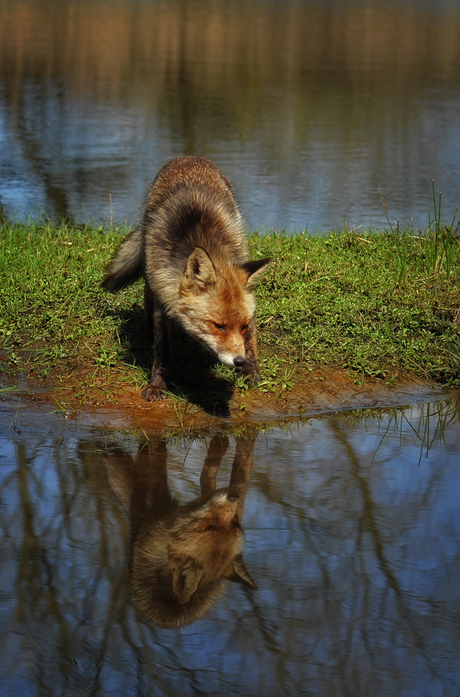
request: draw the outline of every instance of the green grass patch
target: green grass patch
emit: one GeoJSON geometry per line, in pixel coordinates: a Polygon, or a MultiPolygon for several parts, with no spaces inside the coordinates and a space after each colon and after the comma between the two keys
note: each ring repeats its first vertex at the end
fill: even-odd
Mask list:
{"type": "MultiPolygon", "coordinates": [[[[421,234],[396,231],[385,233],[335,233],[320,237],[251,234],[249,238],[251,257],[274,257],[257,290],[259,346],[262,381],[257,390],[278,393],[288,391],[318,367],[349,369],[357,379],[376,378],[391,382],[405,373],[430,378],[447,385],[460,386],[460,241],[450,228],[436,227],[421,234]]],[[[52,379],[56,386],[72,387],[74,396],[84,403],[90,390],[98,390],[105,399],[128,386],[136,387],[147,382],[153,355],[143,333],[143,291],[141,282],[114,296],[100,289],[104,269],[126,231],[98,229],[68,224],[25,225],[4,223],[0,228],[0,358],[4,370],[11,375],[23,374],[38,380],[52,379]]],[[[173,392],[193,402],[203,389],[203,371],[212,374],[216,393],[249,389],[236,372],[213,363],[204,351],[184,340],[176,354],[173,392]]]]}
{"type": "Polygon", "coordinates": [[[388,378],[399,373],[410,373],[435,379],[449,385],[459,384],[460,352],[460,239],[448,228],[423,234],[369,232],[361,235],[346,232],[317,238],[306,235],[287,237],[274,234],[268,237],[250,237],[252,255],[273,255],[274,262],[259,291],[258,319],[262,347],[285,358],[285,365],[292,366],[298,363],[312,369],[318,365],[335,366],[356,371],[366,377],[388,378]]]}

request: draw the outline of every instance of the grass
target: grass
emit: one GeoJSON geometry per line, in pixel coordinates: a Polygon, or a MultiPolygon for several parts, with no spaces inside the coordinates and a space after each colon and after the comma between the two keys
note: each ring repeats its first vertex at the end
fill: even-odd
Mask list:
{"type": "Polygon", "coordinates": [[[275,261],[260,290],[258,312],[262,346],[270,347],[286,358],[285,365],[295,365],[296,361],[310,368],[320,365],[332,365],[355,370],[368,377],[388,378],[393,373],[410,372],[449,384],[459,384],[460,315],[460,240],[447,228],[438,233],[435,241],[431,230],[422,235],[402,233],[334,234],[318,239],[304,235],[288,238],[276,235],[251,239],[252,254],[272,255],[275,261]],[[438,253],[433,269],[433,247],[442,244],[442,254],[438,253]],[[400,273],[402,256],[404,260],[404,274],[400,273]]]}
{"type": "MultiPolygon", "coordinates": [[[[276,394],[288,393],[319,367],[348,370],[357,382],[370,378],[382,379],[390,384],[407,374],[432,379],[449,386],[460,386],[460,241],[452,226],[441,227],[437,214],[433,225],[423,232],[393,230],[387,233],[346,231],[321,237],[252,234],[248,239],[252,258],[270,256],[274,259],[257,290],[260,363],[262,378],[258,391],[276,394]]],[[[1,224],[0,232],[0,361],[8,375],[53,381],[58,405],[60,389],[70,389],[75,401],[101,403],[130,388],[138,389],[148,378],[152,356],[143,334],[142,285],[138,283],[115,296],[100,290],[104,268],[126,231],[78,226],[64,222],[60,224],[1,224]]],[[[203,350],[182,337],[172,378],[172,398],[207,406],[229,398],[233,390],[244,391],[249,388],[236,372],[214,363],[203,350]],[[206,397],[203,386],[211,372],[213,393],[206,397]]],[[[183,403],[174,407],[183,411],[183,403]]]]}

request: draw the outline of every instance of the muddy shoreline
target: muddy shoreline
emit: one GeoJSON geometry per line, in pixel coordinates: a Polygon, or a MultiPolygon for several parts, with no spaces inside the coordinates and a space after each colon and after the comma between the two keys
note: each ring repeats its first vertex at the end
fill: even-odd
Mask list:
{"type": "Polygon", "coordinates": [[[213,414],[193,404],[167,399],[161,402],[147,403],[142,399],[139,388],[131,387],[103,397],[96,394],[89,403],[81,405],[73,398],[71,389],[57,390],[50,385],[41,386],[22,383],[2,394],[2,400],[8,402],[10,408],[21,398],[22,405],[21,410],[28,407],[60,413],[67,418],[82,419],[86,422],[94,422],[106,428],[128,429],[139,428],[147,433],[171,432],[226,431],[248,427],[264,428],[285,422],[291,422],[342,411],[350,411],[358,409],[384,409],[446,399],[460,394],[460,390],[447,388],[433,381],[424,380],[411,376],[400,379],[391,387],[382,380],[367,380],[357,383],[346,371],[319,369],[308,381],[283,392],[279,395],[252,390],[236,393],[228,403],[228,410],[219,407],[213,414]]]}

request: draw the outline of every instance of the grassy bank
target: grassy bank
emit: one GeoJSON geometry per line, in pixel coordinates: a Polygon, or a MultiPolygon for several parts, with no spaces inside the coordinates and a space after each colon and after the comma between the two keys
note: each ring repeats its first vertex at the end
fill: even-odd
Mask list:
{"type": "MultiPolygon", "coordinates": [[[[341,233],[318,237],[251,234],[250,241],[251,257],[273,256],[273,262],[257,290],[260,363],[262,378],[258,391],[289,394],[320,367],[349,370],[356,383],[373,377],[391,384],[408,374],[460,387],[460,240],[448,227],[422,233],[341,233]]],[[[137,390],[148,378],[152,355],[143,335],[142,284],[137,284],[115,296],[102,291],[99,285],[106,265],[124,232],[66,225],[3,225],[0,229],[0,357],[2,369],[11,376],[25,375],[38,381],[50,379],[58,389],[71,389],[73,397],[83,403],[94,399],[95,390],[103,400],[128,388],[137,390]]],[[[213,364],[205,352],[181,337],[173,375],[173,393],[194,400],[211,374],[216,396],[248,388],[233,370],[213,364]]]]}

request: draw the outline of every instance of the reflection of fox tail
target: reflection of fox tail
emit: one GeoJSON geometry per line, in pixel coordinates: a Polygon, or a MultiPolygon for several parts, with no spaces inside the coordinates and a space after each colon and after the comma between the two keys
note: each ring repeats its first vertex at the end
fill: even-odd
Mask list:
{"type": "Polygon", "coordinates": [[[117,291],[133,283],[143,276],[144,271],[143,264],[143,250],[142,229],[139,227],[132,232],[120,247],[110,266],[110,271],[103,281],[103,287],[113,291],[117,291]]]}
{"type": "Polygon", "coordinates": [[[225,579],[239,582],[253,589],[257,588],[245,567],[241,551],[243,535],[237,516],[238,494],[230,489],[219,489],[207,498],[198,500],[179,508],[164,519],[154,522],[140,533],[134,545],[131,574],[133,598],[141,612],[151,621],[163,627],[173,628],[188,624],[203,616],[223,590],[225,579]]]}

